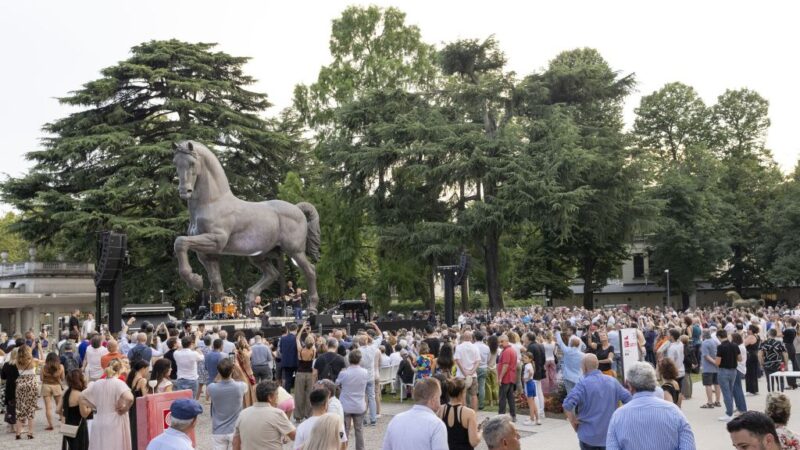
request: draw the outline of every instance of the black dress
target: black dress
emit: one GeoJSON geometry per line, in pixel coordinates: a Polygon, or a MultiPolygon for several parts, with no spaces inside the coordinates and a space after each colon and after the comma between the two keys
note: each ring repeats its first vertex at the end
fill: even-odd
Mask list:
{"type": "Polygon", "coordinates": [[[468,429],[462,424],[461,405],[454,405],[446,404],[444,413],[442,419],[445,424],[447,432],[449,450],[473,450],[474,448],[469,441],[469,434],[468,429]],[[452,412],[453,416],[453,426],[449,426],[449,416],[452,412]]]}
{"type": "MultiPolygon", "coordinates": [[[[797,332],[794,328],[787,327],[783,333],[783,341],[788,355],[788,359],[792,364],[792,371],[798,371],[798,362],[794,342],[797,332]]],[[[795,377],[788,377],[787,379],[790,387],[797,388],[797,382],[795,377]]],[[[785,370],[789,370],[788,366],[785,370]]]]}
{"type": "Polygon", "coordinates": [[[69,425],[76,425],[80,424],[78,431],[75,438],[71,438],[64,436],[62,440],[62,450],[87,450],[89,446],[89,437],[86,420],[83,419],[80,413],[80,405],[69,407],[69,399],[71,392],[71,387],[65,393],[63,399],[63,412],[65,419],[65,423],[69,425]]]}
{"type": "Polygon", "coordinates": [[[0,372],[0,376],[5,382],[4,400],[7,413],[8,418],[13,420],[6,422],[12,425],[16,423],[16,390],[17,380],[19,377],[19,371],[16,365],[9,363],[7,363],[2,366],[2,371],[0,372]]]}
{"type": "Polygon", "coordinates": [[[758,352],[761,342],[760,337],[756,336],[756,344],[746,345],[747,356],[746,361],[746,376],[745,374],[746,392],[753,394],[758,394],[758,382],[760,367],[759,368],[758,352]]]}
{"type": "Polygon", "coordinates": [[[136,402],[138,398],[144,396],[140,389],[133,389],[132,392],[134,397],[134,401],[131,407],[128,412],[130,424],[130,431],[132,443],[132,449],[137,450],[137,425],[136,402]]]}

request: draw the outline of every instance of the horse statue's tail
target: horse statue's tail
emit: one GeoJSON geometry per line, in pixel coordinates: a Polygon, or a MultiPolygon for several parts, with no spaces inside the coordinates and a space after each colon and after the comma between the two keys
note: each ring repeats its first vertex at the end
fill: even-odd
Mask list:
{"type": "Polygon", "coordinates": [[[306,215],[308,229],[307,234],[306,248],[305,252],[310,258],[314,262],[318,261],[320,257],[321,233],[320,231],[319,216],[317,210],[312,204],[305,202],[301,202],[295,205],[306,215]]]}

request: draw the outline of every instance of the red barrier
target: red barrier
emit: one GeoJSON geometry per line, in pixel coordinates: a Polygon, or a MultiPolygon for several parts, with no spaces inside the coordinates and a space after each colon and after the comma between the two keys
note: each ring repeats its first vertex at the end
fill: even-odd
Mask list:
{"type": "MultiPolygon", "coordinates": [[[[169,427],[169,419],[170,407],[173,401],[179,399],[184,398],[189,399],[193,398],[191,390],[181,390],[183,391],[170,392],[139,397],[136,402],[137,430],[137,440],[138,450],[145,450],[151,440],[162,433],[165,429],[169,427]]],[[[190,435],[193,447],[196,447],[196,439],[193,430],[190,435]]]]}

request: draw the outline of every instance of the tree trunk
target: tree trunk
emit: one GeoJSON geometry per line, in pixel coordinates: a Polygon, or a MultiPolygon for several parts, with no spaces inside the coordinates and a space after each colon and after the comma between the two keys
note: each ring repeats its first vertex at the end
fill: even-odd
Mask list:
{"type": "Polygon", "coordinates": [[[583,307],[592,311],[594,308],[592,284],[595,262],[594,258],[588,257],[583,258],[582,276],[584,281],[583,288],[584,288],[583,297],[583,307]]]}
{"type": "Polygon", "coordinates": [[[430,264],[430,269],[428,273],[428,283],[429,293],[428,304],[430,312],[435,312],[435,288],[436,266],[435,261],[431,258],[430,264]]]}
{"type": "Polygon", "coordinates": [[[742,247],[736,243],[733,247],[734,253],[733,257],[734,267],[732,270],[732,278],[733,284],[735,291],[741,295],[743,293],[744,281],[743,283],[742,258],[742,247]]]}
{"type": "Polygon", "coordinates": [[[502,310],[504,307],[499,277],[499,232],[496,226],[492,225],[487,230],[485,238],[484,251],[485,273],[490,308],[494,311],[502,310]]]}
{"type": "Polygon", "coordinates": [[[682,310],[684,311],[689,308],[690,296],[689,292],[681,290],[681,295],[682,305],[682,310]]]}

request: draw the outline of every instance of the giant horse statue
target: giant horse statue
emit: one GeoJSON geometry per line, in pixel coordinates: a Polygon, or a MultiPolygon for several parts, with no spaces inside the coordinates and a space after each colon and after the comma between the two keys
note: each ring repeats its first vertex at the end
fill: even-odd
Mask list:
{"type": "Polygon", "coordinates": [[[725,293],[725,294],[728,299],[731,303],[731,306],[735,308],[750,308],[755,309],[759,307],[763,307],[765,305],[765,301],[762,299],[758,299],[754,298],[746,299],[742,298],[738,292],[734,291],[729,291],[725,293]]]}
{"type": "Polygon", "coordinates": [[[282,252],[290,256],[303,272],[308,286],[310,314],[315,314],[318,302],[315,266],[311,263],[319,258],[320,240],[319,216],[314,206],[305,202],[294,204],[279,200],[248,202],[234,196],[220,162],[208,148],[198,142],[188,140],[173,144],[175,166],[178,174],[180,198],[188,202],[190,217],[187,235],[177,237],[174,243],[180,277],[194,290],[203,289],[203,277],[193,272],[189,262],[188,251],[194,251],[209,276],[212,292],[219,295],[224,292],[219,265],[220,255],[248,256],[251,263],[261,271],[262,277],[246,291],[248,303],[280,276],[276,264],[282,252]]]}

